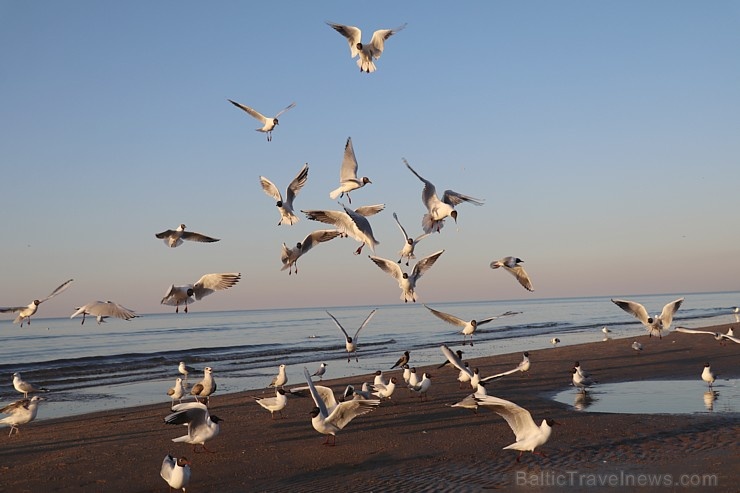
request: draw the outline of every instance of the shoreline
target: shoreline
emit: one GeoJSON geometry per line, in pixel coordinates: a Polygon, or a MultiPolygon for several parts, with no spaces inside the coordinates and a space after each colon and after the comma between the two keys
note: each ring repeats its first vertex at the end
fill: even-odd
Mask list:
{"type": "MultiPolygon", "coordinates": [[[[192,453],[191,446],[170,441],[184,431],[162,423],[170,402],[39,421],[21,426],[21,435],[9,437],[0,430],[0,469],[3,479],[0,491],[162,491],[167,486],[159,476],[159,466],[166,453],[192,460],[192,479],[188,491],[317,491],[350,484],[364,491],[479,491],[497,489],[530,491],[593,490],[601,480],[610,491],[634,490],[624,482],[636,477],[669,478],[676,483],[685,474],[692,480],[716,478],[717,485],[705,491],[734,491],[740,477],[735,461],[739,454],[740,430],[736,413],[666,414],[615,414],[577,411],[548,397],[568,387],[573,361],[578,360],[602,383],[656,379],[694,378],[704,386],[699,375],[707,360],[722,379],[739,377],[737,344],[722,346],[710,336],[670,333],[660,340],[646,336],[633,337],[646,347],[640,355],[630,348],[631,339],[617,339],[529,351],[532,367],[528,376],[510,375],[490,384],[487,393],[512,401],[530,411],[536,423],[548,416],[561,423],[542,449],[547,458],[525,453],[517,465],[515,451],[501,449],[515,440],[512,431],[501,417],[485,410],[478,413],[448,406],[473,392],[471,388],[458,389],[457,370],[432,366],[418,368],[433,375],[427,402],[410,397],[405,389],[397,389],[392,399],[367,415],[358,417],[337,434],[336,447],[321,446],[324,438],[311,427],[309,412],[313,404],[310,397],[290,397],[284,419],[270,420],[270,413],[256,404],[250,396],[271,394],[260,389],[214,396],[209,411],[223,419],[220,435],[207,444],[215,453],[192,453]]],[[[468,360],[485,374],[509,370],[521,360],[520,352],[468,360]]],[[[347,384],[361,385],[360,376],[322,381],[340,394],[347,384]]],[[[732,323],[705,328],[725,332],[732,323]]],[[[400,372],[384,371],[386,378],[400,372]]]]}

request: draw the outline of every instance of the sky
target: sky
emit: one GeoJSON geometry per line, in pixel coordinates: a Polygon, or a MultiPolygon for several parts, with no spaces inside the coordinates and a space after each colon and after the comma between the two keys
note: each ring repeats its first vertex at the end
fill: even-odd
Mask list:
{"type": "Polygon", "coordinates": [[[2,155],[0,306],[25,305],[72,277],[76,280],[66,292],[40,306],[38,316],[70,316],[75,307],[93,300],[113,300],[141,313],[166,313],[173,309],[159,304],[169,285],[193,283],[206,273],[241,272],[240,284],[196,303],[192,310],[213,310],[399,304],[398,283],[372,263],[351,238],[322,243],[298,261],[298,275],[280,271],[281,243],[295,244],[312,231],[329,227],[304,218],[292,226],[279,226],[274,200],[263,193],[258,178],[265,175],[283,191],[305,162],[309,164],[308,182],[295,201],[296,210],[341,208],[328,194],[337,186],[345,141],[352,136],[360,174],[373,182],[351,195],[353,206],[383,203],[387,209],[370,219],[377,240],[376,255],[394,260],[404,241],[391,215],[395,211],[411,236],[421,235],[422,183],[403,166],[402,157],[441,191],[449,189],[485,200],[484,206],[458,205],[459,219],[417,245],[417,256],[446,251],[417,284],[419,302],[737,291],[740,271],[740,5],[734,1],[516,2],[374,2],[372,10],[363,2],[101,2],[0,2],[0,147],[2,155]],[[408,25],[387,41],[375,74],[359,73],[346,42],[326,21],[358,26],[367,41],[373,30],[408,25]],[[211,244],[189,243],[169,250],[154,234],[180,225],[222,240],[211,244]],[[487,267],[491,261],[511,254],[522,259],[536,290],[529,294],[507,273],[487,267]],[[268,143],[255,120],[226,101],[230,98],[271,116],[294,101],[268,143]]]}

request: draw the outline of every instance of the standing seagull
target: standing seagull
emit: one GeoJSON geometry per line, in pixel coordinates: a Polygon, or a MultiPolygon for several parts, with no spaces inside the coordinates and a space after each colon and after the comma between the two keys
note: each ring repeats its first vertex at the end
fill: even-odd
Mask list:
{"type": "Polygon", "coordinates": [[[662,332],[668,330],[672,322],[673,317],[685,299],[683,297],[665,305],[661,313],[658,317],[650,317],[644,306],[636,302],[616,299],[612,299],[611,301],[628,313],[641,321],[648,331],[651,338],[654,332],[662,339],[662,332]]]}
{"type": "Polygon", "coordinates": [[[260,175],[260,181],[263,191],[269,196],[276,200],[276,204],[281,216],[278,226],[282,224],[292,225],[300,219],[294,214],[293,207],[293,201],[307,181],[308,173],[308,163],[304,165],[297,175],[288,186],[284,200],[278,188],[266,177],[260,175]]]}
{"type": "Polygon", "coordinates": [[[542,452],[535,452],[535,448],[545,444],[549,440],[552,430],[552,426],[558,424],[554,420],[548,419],[543,420],[539,427],[537,426],[528,411],[512,402],[492,396],[486,395],[475,398],[479,405],[489,407],[497,414],[505,419],[515,435],[516,441],[503,449],[508,449],[519,450],[520,452],[515,461],[519,462],[524,451],[530,451],[534,454],[545,456],[542,452]]]}
{"type": "Polygon", "coordinates": [[[43,299],[36,299],[26,306],[12,307],[6,307],[0,308],[0,313],[13,312],[18,312],[18,316],[13,323],[20,323],[21,328],[26,320],[29,326],[31,323],[31,318],[36,312],[40,304],[59,294],[66,289],[73,280],[72,278],[59,286],[49,295],[43,299]]]}
{"type": "Polygon", "coordinates": [[[281,418],[285,418],[282,411],[287,406],[287,400],[286,391],[282,388],[276,388],[276,393],[275,397],[253,397],[258,404],[265,409],[271,412],[271,419],[275,420],[274,415],[275,411],[280,413],[281,418]]]}
{"type": "Polygon", "coordinates": [[[716,374],[711,371],[710,363],[706,363],[702,372],[701,376],[703,381],[707,382],[709,389],[712,390],[713,384],[716,378],[716,374]]]}
{"type": "Polygon", "coordinates": [[[240,273],[215,273],[203,275],[196,283],[178,286],[173,284],[169,287],[164,297],[161,301],[161,304],[176,306],[176,314],[179,310],[179,304],[185,304],[184,312],[188,313],[188,304],[191,304],[198,300],[219,290],[223,290],[234,286],[240,279],[240,273]]]}
{"type": "Polygon", "coordinates": [[[294,248],[290,248],[284,242],[282,246],[281,261],[283,265],[281,271],[288,269],[290,275],[294,269],[297,275],[297,260],[319,243],[328,241],[341,235],[340,231],[336,230],[317,230],[307,235],[301,242],[298,242],[294,248]]]}
{"type": "Polygon", "coordinates": [[[490,269],[496,269],[502,267],[508,272],[512,274],[522,286],[530,292],[534,291],[533,286],[525,270],[519,264],[523,262],[521,259],[513,256],[508,256],[498,260],[494,261],[490,263],[490,269]]]}
{"type": "Polygon", "coordinates": [[[636,341],[634,341],[631,346],[632,349],[638,352],[641,352],[643,349],[643,345],[640,343],[636,341]]]}
{"type": "Polygon", "coordinates": [[[28,399],[28,393],[35,392],[48,392],[48,389],[41,387],[36,388],[31,384],[23,380],[19,372],[15,372],[13,375],[13,385],[15,389],[19,392],[24,394],[24,398],[28,399]]]}
{"type": "Polygon", "coordinates": [[[397,28],[376,30],[373,34],[370,44],[363,44],[361,41],[361,30],[354,26],[350,26],[329,22],[325,22],[330,26],[346,38],[349,44],[350,52],[353,59],[358,56],[357,64],[361,72],[370,73],[374,72],[376,69],[373,59],[379,59],[384,49],[384,42],[391,36],[405,28],[407,24],[405,23],[397,28]]]}
{"type": "Polygon", "coordinates": [[[306,215],[308,219],[334,225],[340,233],[344,234],[352,238],[361,243],[360,247],[355,251],[355,255],[359,255],[366,243],[374,253],[376,247],[380,242],[375,239],[371,226],[366,217],[385,209],[383,204],[367,206],[353,210],[341,204],[345,212],[329,210],[315,210],[301,211],[306,215]]]}
{"type": "Polygon", "coordinates": [[[354,353],[356,358],[356,362],[360,362],[357,355],[357,343],[359,334],[362,329],[370,320],[377,310],[378,309],[373,309],[364,321],[356,331],[354,337],[350,337],[342,326],[339,322],[332,314],[327,311],[326,313],[331,317],[337,327],[341,330],[345,337],[345,347],[348,354],[348,364],[350,360],[351,353],[354,353]]]}
{"type": "Polygon", "coordinates": [[[187,403],[174,405],[171,410],[175,411],[164,418],[164,423],[179,425],[188,424],[188,434],[171,440],[174,442],[185,442],[193,445],[193,451],[196,451],[197,445],[201,445],[204,451],[212,452],[205,447],[205,442],[216,437],[220,431],[220,426],[218,423],[223,420],[214,415],[210,416],[207,406],[199,402],[191,402],[187,403]]]}
{"type": "Polygon", "coordinates": [[[204,370],[204,375],[203,379],[192,387],[190,393],[191,395],[195,396],[196,401],[200,402],[198,398],[204,396],[206,404],[208,402],[210,397],[217,389],[217,385],[212,375],[212,368],[207,366],[204,370]]]}
{"type": "Polygon", "coordinates": [[[86,316],[89,315],[96,317],[98,325],[105,321],[105,318],[112,317],[110,316],[126,320],[138,317],[135,312],[116,303],[111,301],[93,301],[77,309],[69,318],[73,318],[80,314],[83,314],[81,325],[84,324],[86,316]]]}
{"type": "Polygon", "coordinates": [[[249,107],[228,99],[230,103],[248,113],[248,114],[262,123],[264,127],[256,129],[256,131],[266,133],[268,142],[272,141],[272,131],[279,123],[278,118],[284,113],[295,106],[295,102],[292,103],[278,113],[272,118],[266,117],[257,111],[249,107]]]}
{"type": "Polygon", "coordinates": [[[357,175],[358,165],[353,148],[351,137],[347,139],[345,147],[344,155],[340,170],[340,186],[329,194],[330,198],[335,200],[340,197],[346,195],[350,205],[352,202],[349,193],[373,182],[368,177],[364,176],[359,179],[357,175]]]}
{"type": "Polygon", "coordinates": [[[320,381],[323,380],[323,376],[326,372],[326,370],[327,364],[322,362],[317,370],[311,375],[314,376],[318,376],[320,381]]]}
{"type": "Polygon", "coordinates": [[[0,413],[9,415],[0,420],[0,425],[10,425],[9,437],[15,431],[16,434],[20,434],[18,425],[29,423],[36,418],[39,402],[45,399],[35,396],[30,399],[22,399],[0,409],[0,413]]]}
{"type": "Polygon", "coordinates": [[[182,402],[182,398],[184,395],[184,391],[183,382],[182,378],[178,377],[175,382],[174,386],[167,390],[167,395],[172,399],[172,404],[173,406],[176,399],[180,404],[182,402]]]}
{"type": "Polygon", "coordinates": [[[167,483],[170,489],[170,493],[174,490],[182,489],[184,491],[189,482],[191,476],[190,463],[186,457],[175,458],[168,454],[164,459],[160,471],[160,475],[167,483]]]}
{"type": "Polygon", "coordinates": [[[379,267],[398,281],[398,284],[402,291],[400,298],[405,302],[411,300],[416,303],[416,297],[415,288],[419,278],[427,271],[431,268],[444,251],[443,249],[422,259],[415,264],[410,275],[401,271],[401,267],[397,263],[390,260],[379,257],[370,256],[369,258],[379,267]]]}
{"type": "Polygon", "coordinates": [[[449,216],[456,222],[458,214],[454,207],[463,202],[468,202],[479,206],[483,205],[483,201],[478,199],[449,190],[445,190],[441,201],[437,195],[435,186],[430,182],[419,175],[409,164],[404,158],[403,161],[411,172],[425,184],[422,193],[422,201],[429,212],[423,216],[422,223],[423,230],[427,233],[438,232],[443,228],[445,218],[449,216]]]}
{"type": "Polygon", "coordinates": [[[278,373],[272,380],[268,387],[282,388],[287,383],[288,379],[286,372],[286,364],[281,364],[278,369],[278,373]]]}
{"type": "Polygon", "coordinates": [[[464,346],[466,343],[466,337],[470,335],[470,345],[473,346],[473,335],[478,327],[492,321],[502,317],[514,315],[521,312],[516,312],[508,311],[499,315],[480,320],[473,319],[469,321],[466,321],[450,314],[433,309],[426,305],[424,305],[430,312],[442,320],[450,324],[462,327],[463,341],[464,346]]]}
{"type": "Polygon", "coordinates": [[[217,242],[221,240],[198,233],[185,231],[186,227],[185,224],[181,224],[174,230],[168,230],[155,234],[155,238],[162,239],[167,246],[173,248],[180,246],[184,240],[207,243],[217,242]]]}
{"type": "Polygon", "coordinates": [[[304,368],[304,375],[309,386],[310,391],[316,407],[311,410],[312,424],[315,430],[322,434],[327,435],[324,445],[335,445],[335,441],[336,433],[347,425],[351,420],[360,415],[365,414],[373,410],[380,404],[380,400],[352,399],[339,403],[330,411],[321,395],[317,390],[312,381],[308,370],[304,368]],[[332,440],[330,444],[329,441],[331,436],[332,440]]]}
{"type": "Polygon", "coordinates": [[[425,233],[415,239],[407,235],[405,230],[398,219],[397,215],[394,211],[393,217],[402,233],[405,242],[403,248],[399,253],[400,257],[397,263],[400,263],[406,257],[406,265],[408,266],[411,259],[416,259],[414,252],[416,244],[423,239],[430,235],[430,233],[425,233]]]}

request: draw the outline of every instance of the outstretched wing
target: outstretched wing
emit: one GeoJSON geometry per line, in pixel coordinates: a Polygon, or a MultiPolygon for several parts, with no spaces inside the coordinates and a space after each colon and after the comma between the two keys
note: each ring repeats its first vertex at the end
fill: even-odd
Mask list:
{"type": "Polygon", "coordinates": [[[610,300],[626,312],[639,319],[643,324],[648,325],[648,319],[650,318],[644,306],[636,302],[626,300],[614,299],[610,300]]]}
{"type": "Polygon", "coordinates": [[[263,123],[266,123],[267,119],[266,117],[257,111],[249,107],[236,102],[232,100],[228,99],[230,103],[246,112],[254,118],[263,123]]]}
{"type": "Polygon", "coordinates": [[[277,113],[274,118],[276,119],[281,115],[292,108],[296,106],[296,103],[294,102],[292,103],[277,113]]]}
{"type": "Polygon", "coordinates": [[[400,281],[403,277],[403,273],[400,267],[397,263],[390,260],[379,257],[373,256],[368,257],[379,267],[398,281],[400,281]]]}
{"type": "Polygon", "coordinates": [[[446,190],[443,194],[442,201],[453,206],[455,206],[463,202],[469,202],[473,204],[478,206],[482,206],[484,201],[482,199],[478,199],[462,194],[455,192],[451,190],[446,190]]]}
{"type": "Polygon", "coordinates": [[[59,294],[68,288],[71,282],[73,282],[73,279],[70,279],[65,282],[59,286],[50,294],[45,298],[38,301],[41,303],[48,300],[53,297],[59,294]]]}
{"type": "Polygon", "coordinates": [[[361,31],[358,27],[338,24],[326,21],[326,23],[347,39],[351,54],[351,58],[355,58],[359,55],[359,51],[357,49],[357,44],[361,42],[361,31]]]}
{"type": "MultiPolygon", "coordinates": [[[[295,178],[291,182],[289,185],[286,193],[287,197],[286,199],[288,203],[292,203],[294,199],[298,194],[307,181],[308,173],[308,164],[306,163],[301,169],[295,178]]],[[[277,200],[282,200],[278,198],[277,200]]]]}
{"type": "Polygon", "coordinates": [[[282,197],[280,192],[276,185],[267,178],[263,176],[260,176],[260,182],[263,190],[267,195],[271,197],[277,201],[282,201],[282,197]]]}
{"type": "Polygon", "coordinates": [[[193,289],[196,300],[199,300],[208,295],[218,290],[223,290],[234,286],[240,279],[240,273],[218,273],[214,274],[207,274],[201,277],[199,281],[194,284],[193,289]]]}
{"type": "Polygon", "coordinates": [[[384,42],[390,37],[406,27],[406,22],[404,24],[396,28],[390,29],[386,29],[376,30],[373,35],[371,39],[370,47],[371,47],[372,56],[379,59],[384,49],[384,42]]]}
{"type": "Polygon", "coordinates": [[[441,250],[421,259],[414,267],[412,271],[411,277],[418,279],[427,271],[430,269],[445,250],[441,250]]]}
{"type": "Polygon", "coordinates": [[[442,320],[453,325],[456,325],[464,328],[467,324],[467,322],[453,315],[433,309],[425,304],[423,306],[429,310],[433,314],[442,320]]]}
{"type": "Polygon", "coordinates": [[[349,137],[346,142],[342,164],[340,170],[340,183],[348,181],[357,181],[357,173],[358,165],[353,148],[351,137],[349,137]]]}
{"type": "Polygon", "coordinates": [[[365,325],[367,325],[367,324],[373,316],[377,310],[378,309],[373,309],[360,326],[357,330],[355,334],[354,341],[356,343],[360,332],[365,325]]]}

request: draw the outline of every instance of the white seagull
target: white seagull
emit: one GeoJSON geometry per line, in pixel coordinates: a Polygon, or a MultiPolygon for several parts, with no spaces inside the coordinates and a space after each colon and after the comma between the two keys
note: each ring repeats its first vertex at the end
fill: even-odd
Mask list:
{"type": "Polygon", "coordinates": [[[135,312],[112,301],[104,301],[93,301],[77,309],[69,318],[75,318],[77,315],[82,314],[82,320],[81,325],[84,324],[86,316],[90,315],[96,317],[98,325],[104,322],[106,318],[111,317],[119,318],[125,320],[129,320],[138,316],[135,312]]]}
{"type": "Polygon", "coordinates": [[[275,397],[253,397],[258,404],[265,409],[271,412],[271,419],[275,419],[274,415],[275,411],[280,413],[281,418],[286,418],[281,411],[287,406],[287,400],[286,391],[282,388],[276,388],[276,393],[275,397]]]}
{"type": "Polygon", "coordinates": [[[281,364],[278,369],[278,373],[272,380],[268,387],[282,388],[287,383],[288,379],[286,372],[286,364],[281,364]]]}
{"type": "Polygon", "coordinates": [[[204,376],[202,380],[194,385],[191,389],[190,394],[196,397],[196,401],[200,402],[199,397],[205,398],[205,402],[208,402],[210,397],[217,389],[217,385],[212,375],[212,367],[204,367],[204,376]]]}
{"type": "Polygon", "coordinates": [[[394,211],[393,216],[404,238],[404,247],[400,250],[398,264],[406,257],[406,265],[408,266],[411,259],[415,259],[416,257],[414,253],[415,248],[418,242],[430,235],[430,233],[425,233],[414,239],[408,235],[398,219],[397,215],[394,211]]]}
{"type": "Polygon", "coordinates": [[[519,450],[520,452],[516,459],[518,463],[524,451],[530,451],[535,454],[545,457],[543,453],[535,451],[535,448],[545,444],[550,438],[553,426],[559,424],[553,420],[549,419],[544,419],[538,427],[528,411],[512,402],[492,396],[486,395],[487,396],[475,397],[479,405],[489,407],[496,413],[505,419],[515,435],[516,441],[503,449],[508,449],[519,450]]]}
{"type": "Polygon", "coordinates": [[[15,402],[0,409],[0,413],[9,415],[0,420],[0,425],[9,425],[11,428],[8,436],[14,433],[19,434],[19,425],[28,423],[36,418],[39,402],[44,399],[34,395],[31,399],[23,399],[15,402]]]}
{"type": "Polygon", "coordinates": [[[174,230],[168,230],[155,234],[155,238],[162,239],[167,246],[173,248],[177,247],[183,244],[183,240],[206,243],[218,242],[220,239],[215,238],[194,232],[185,231],[186,227],[185,224],[181,224],[174,230]]]}
{"type": "Polygon", "coordinates": [[[172,404],[173,406],[176,399],[180,404],[185,392],[183,385],[183,378],[177,377],[174,386],[167,390],[167,395],[172,399],[172,404]]]}
{"type": "Polygon", "coordinates": [[[445,250],[441,250],[421,259],[413,267],[411,274],[403,272],[397,262],[379,257],[369,256],[372,261],[385,272],[394,278],[397,282],[402,292],[400,298],[405,302],[411,301],[416,302],[416,294],[415,289],[418,281],[426,271],[430,269],[445,250]]]}
{"type": "Polygon", "coordinates": [[[577,368],[572,368],[572,382],[575,387],[581,392],[586,393],[587,388],[593,385],[597,382],[589,376],[583,376],[583,374],[579,372],[577,368]]]}
{"type": "Polygon", "coordinates": [[[345,337],[345,346],[348,356],[348,362],[349,364],[351,354],[354,353],[357,362],[359,362],[357,351],[357,343],[360,331],[365,327],[378,309],[373,309],[356,331],[353,337],[349,336],[345,329],[333,315],[327,311],[326,313],[331,317],[337,327],[341,330],[345,337]]]}
{"type": "Polygon", "coordinates": [[[466,345],[466,337],[470,335],[470,345],[473,346],[473,335],[476,330],[480,326],[502,317],[514,315],[521,312],[516,312],[508,311],[499,315],[479,320],[474,319],[467,321],[450,314],[433,309],[425,304],[423,306],[429,310],[433,314],[442,320],[450,324],[462,327],[463,341],[463,346],[466,345]]]}
{"type": "Polygon", "coordinates": [[[323,375],[325,374],[326,370],[327,364],[322,362],[319,367],[312,375],[313,376],[318,376],[321,382],[322,379],[323,381],[323,375]]]}
{"type": "Polygon", "coordinates": [[[512,256],[508,256],[490,263],[490,269],[496,269],[503,267],[508,272],[512,274],[523,287],[530,292],[534,291],[532,283],[528,275],[521,265],[518,265],[523,262],[520,258],[512,256]]]}
{"type": "Polygon", "coordinates": [[[636,341],[634,341],[631,346],[633,350],[637,351],[639,352],[643,350],[643,345],[640,343],[636,341]]]}
{"type": "Polygon", "coordinates": [[[654,332],[661,338],[663,330],[668,331],[674,315],[681,305],[685,298],[680,298],[665,305],[660,315],[656,317],[650,317],[644,306],[636,302],[626,300],[612,299],[611,301],[628,313],[632,315],[643,323],[651,338],[654,332]]]}
{"type": "Polygon", "coordinates": [[[338,188],[329,193],[330,198],[335,200],[340,197],[346,195],[350,205],[352,202],[349,193],[373,182],[368,177],[364,176],[359,179],[357,175],[358,165],[353,148],[351,137],[347,139],[345,147],[344,155],[340,170],[340,184],[338,188]]]}
{"type": "Polygon", "coordinates": [[[710,363],[705,363],[701,376],[703,381],[707,382],[709,389],[712,390],[713,384],[716,378],[716,374],[711,371],[710,363]]]}
{"type": "Polygon", "coordinates": [[[279,123],[278,118],[284,113],[295,106],[295,102],[292,103],[272,117],[266,117],[254,109],[236,102],[232,100],[228,99],[230,103],[248,113],[248,114],[262,123],[264,127],[256,129],[256,131],[266,133],[268,142],[272,140],[272,131],[279,123]]]}
{"type": "Polygon", "coordinates": [[[339,403],[331,410],[327,409],[327,405],[321,395],[316,388],[307,369],[304,368],[304,375],[308,384],[312,397],[316,406],[311,410],[312,424],[315,430],[322,434],[327,435],[324,445],[335,445],[336,433],[347,425],[351,420],[360,415],[365,414],[373,410],[380,404],[380,400],[352,399],[339,403]],[[330,436],[332,440],[329,444],[330,436]]]}
{"type": "Polygon", "coordinates": [[[68,288],[73,279],[69,279],[69,280],[60,285],[45,298],[41,299],[36,299],[26,306],[8,307],[4,307],[0,308],[0,313],[14,312],[18,312],[18,315],[12,323],[20,323],[21,328],[26,320],[29,326],[31,323],[31,318],[36,312],[40,304],[59,294],[68,288]]]}
{"type": "Polygon", "coordinates": [[[188,434],[171,440],[176,443],[183,442],[188,443],[193,445],[193,451],[196,451],[197,445],[201,445],[204,451],[212,452],[206,448],[205,443],[217,436],[220,430],[219,422],[223,420],[214,415],[210,415],[208,409],[205,404],[198,402],[188,402],[190,403],[177,404],[172,407],[173,413],[164,418],[164,423],[179,425],[188,424],[188,434]]]}
{"type": "Polygon", "coordinates": [[[561,342],[559,338],[555,337],[551,339],[550,342],[553,346],[556,346],[561,342]]]}
{"type": "Polygon", "coordinates": [[[451,364],[460,370],[461,374],[466,374],[469,379],[457,378],[462,383],[465,381],[469,381],[473,389],[477,388],[480,382],[485,383],[520,371],[524,364],[520,363],[516,368],[510,370],[486,377],[480,377],[479,369],[475,368],[471,371],[466,361],[464,364],[457,354],[450,349],[447,345],[442,345],[440,348],[443,354],[451,364]]]}
{"type": "Polygon", "coordinates": [[[178,372],[183,375],[185,376],[184,380],[187,381],[188,375],[197,371],[196,369],[187,365],[186,365],[184,361],[180,361],[178,367],[178,372]]]}
{"type": "Polygon", "coordinates": [[[422,223],[423,230],[427,233],[439,232],[443,226],[445,218],[449,216],[456,222],[458,214],[454,207],[463,202],[468,202],[479,206],[483,205],[483,201],[478,199],[449,190],[445,190],[441,201],[437,195],[435,186],[430,182],[419,175],[409,164],[404,158],[403,161],[411,172],[425,184],[422,193],[422,201],[429,212],[423,216],[422,223]]]}
{"type": "Polygon", "coordinates": [[[188,313],[188,304],[191,304],[217,291],[227,289],[235,285],[240,279],[240,273],[214,273],[203,275],[196,283],[177,286],[173,284],[169,287],[162,300],[161,304],[176,306],[176,314],[181,304],[185,305],[184,312],[188,313]]]}
{"type": "Polygon", "coordinates": [[[294,271],[297,275],[297,260],[319,243],[328,241],[341,235],[340,231],[336,230],[317,230],[307,235],[301,242],[298,242],[294,248],[289,248],[284,242],[282,245],[281,259],[282,265],[281,271],[288,269],[290,274],[294,271]]]}
{"type": "Polygon", "coordinates": [[[714,338],[722,343],[726,340],[728,340],[736,343],[740,343],[740,338],[734,337],[730,332],[732,328],[728,329],[728,334],[723,334],[718,332],[714,332],[701,330],[690,329],[682,327],[676,327],[675,331],[677,332],[693,334],[708,334],[713,336],[714,338]]]}
{"type": "Polygon", "coordinates": [[[343,25],[330,22],[325,22],[347,39],[350,48],[351,58],[359,57],[357,60],[357,64],[361,72],[370,73],[374,72],[376,68],[374,60],[379,59],[384,49],[384,42],[393,35],[406,27],[406,23],[394,29],[382,29],[374,31],[373,35],[369,44],[363,44],[361,41],[361,30],[354,26],[343,25]]]}
{"type": "Polygon", "coordinates": [[[388,383],[384,384],[381,383],[373,385],[372,390],[374,391],[373,394],[382,400],[385,398],[390,399],[395,390],[398,381],[396,377],[391,377],[388,383]]]}
{"type": "Polygon", "coordinates": [[[355,251],[355,255],[359,255],[366,243],[374,253],[376,247],[380,242],[375,239],[371,226],[366,216],[374,214],[384,209],[384,204],[369,206],[353,210],[341,204],[345,212],[330,210],[315,210],[301,211],[306,215],[308,219],[330,224],[336,227],[339,232],[352,238],[361,243],[360,247],[355,251]]]}
{"type": "Polygon", "coordinates": [[[431,379],[433,375],[424,372],[420,381],[416,384],[412,384],[410,383],[408,388],[418,396],[421,400],[427,400],[427,393],[430,388],[432,383],[431,379]]]}
{"type": "Polygon", "coordinates": [[[14,372],[13,375],[13,385],[15,389],[19,392],[24,394],[24,398],[28,399],[28,394],[34,392],[48,392],[48,389],[41,387],[36,387],[30,383],[27,382],[22,379],[20,372],[14,372]]]}
{"type": "Polygon", "coordinates": [[[294,214],[293,205],[293,201],[307,181],[308,173],[308,163],[304,165],[297,175],[291,182],[286,191],[286,197],[283,198],[278,188],[266,177],[260,175],[260,181],[263,191],[269,196],[276,200],[276,204],[281,216],[278,226],[282,224],[292,225],[300,219],[294,214]]]}
{"type": "Polygon", "coordinates": [[[175,458],[168,454],[164,459],[160,471],[160,475],[167,483],[171,491],[181,489],[185,492],[185,488],[189,483],[191,475],[190,462],[186,457],[175,458]]]}

